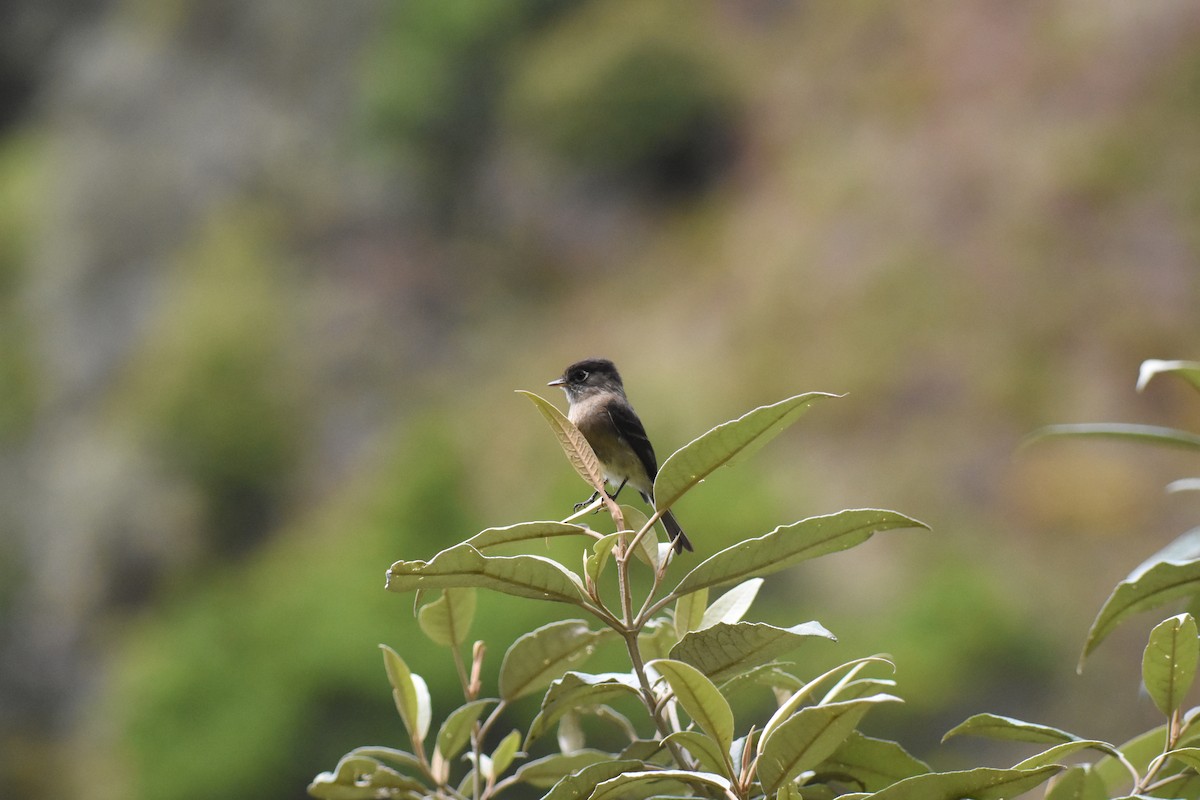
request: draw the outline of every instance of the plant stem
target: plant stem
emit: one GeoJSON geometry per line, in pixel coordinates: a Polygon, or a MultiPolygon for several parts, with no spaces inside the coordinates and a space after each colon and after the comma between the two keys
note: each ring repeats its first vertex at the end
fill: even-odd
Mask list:
{"type": "Polygon", "coordinates": [[[469,702],[475,699],[462,655],[460,651],[461,644],[455,644],[450,647],[452,654],[454,663],[464,694],[465,701],[469,702]]]}
{"type": "Polygon", "coordinates": [[[472,749],[474,762],[472,772],[473,795],[474,800],[481,800],[481,780],[482,748],[484,739],[501,714],[507,707],[507,703],[502,699],[482,723],[477,721],[472,732],[472,749]]]}

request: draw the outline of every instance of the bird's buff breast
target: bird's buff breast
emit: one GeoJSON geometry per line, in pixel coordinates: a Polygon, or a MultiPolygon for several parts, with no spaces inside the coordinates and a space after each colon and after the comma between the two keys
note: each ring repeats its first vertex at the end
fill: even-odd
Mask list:
{"type": "Polygon", "coordinates": [[[638,484],[645,482],[638,480],[643,470],[634,453],[618,434],[607,413],[598,403],[590,404],[585,401],[572,408],[568,416],[588,441],[600,461],[606,479],[613,485],[618,485],[627,478],[634,478],[633,483],[638,484]]]}

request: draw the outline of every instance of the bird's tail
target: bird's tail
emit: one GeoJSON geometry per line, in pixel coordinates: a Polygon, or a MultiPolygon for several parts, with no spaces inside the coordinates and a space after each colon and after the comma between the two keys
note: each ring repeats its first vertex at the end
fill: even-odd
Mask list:
{"type": "Polygon", "coordinates": [[[681,554],[684,550],[693,551],[693,546],[670,510],[668,510],[662,515],[661,519],[677,554],[681,554]]]}

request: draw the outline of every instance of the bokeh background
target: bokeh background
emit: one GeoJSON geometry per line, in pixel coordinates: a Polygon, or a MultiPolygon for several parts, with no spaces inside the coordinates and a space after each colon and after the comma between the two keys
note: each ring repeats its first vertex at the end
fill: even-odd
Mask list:
{"type": "MultiPolygon", "coordinates": [[[[881,651],[895,655],[904,707],[879,711],[866,725],[940,766],[1014,763],[1024,751],[937,740],[971,712],[992,711],[1120,741],[1157,721],[1136,677],[1149,617],[1127,625],[1076,676],[1074,665],[1089,622],[1117,580],[1197,519],[1200,499],[1162,494],[1163,483],[1196,472],[1188,457],[1099,442],[1017,445],[1044,423],[1123,420],[1200,428],[1200,402],[1169,378],[1132,391],[1141,359],[1200,357],[1200,5],[1193,0],[945,0],[914,4],[769,0],[254,0],[18,0],[0,5],[0,797],[298,799],[309,779],[355,745],[402,743],[376,644],[386,641],[432,682],[440,714],[454,702],[451,663],[418,633],[410,599],[383,591],[384,568],[397,558],[425,558],[486,526],[559,517],[585,492],[519,388],[539,390],[572,359],[605,354],[618,363],[662,457],[717,423],[803,390],[847,393],[818,407],[750,463],[714,476],[677,509],[701,555],[782,523],[847,507],[887,506],[928,522],[934,532],[897,532],[769,579],[755,614],[774,623],[820,620],[841,638],[800,655],[811,668],[881,651]]],[[[492,673],[510,640],[563,610],[510,599],[480,604],[492,673]]]]}

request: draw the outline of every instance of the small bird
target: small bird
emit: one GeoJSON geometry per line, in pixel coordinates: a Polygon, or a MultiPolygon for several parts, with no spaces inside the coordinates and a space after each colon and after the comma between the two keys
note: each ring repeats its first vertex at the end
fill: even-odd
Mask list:
{"type": "MultiPolygon", "coordinates": [[[[606,480],[616,488],[611,496],[614,500],[627,483],[638,491],[644,501],[654,508],[653,483],[657,473],[656,457],[643,425],[627,399],[621,378],[613,362],[607,359],[591,358],[571,364],[560,377],[547,384],[563,388],[569,403],[568,418],[583,434],[599,459],[606,480]]],[[[671,511],[667,509],[661,518],[676,552],[692,551],[693,547],[671,511]]]]}

